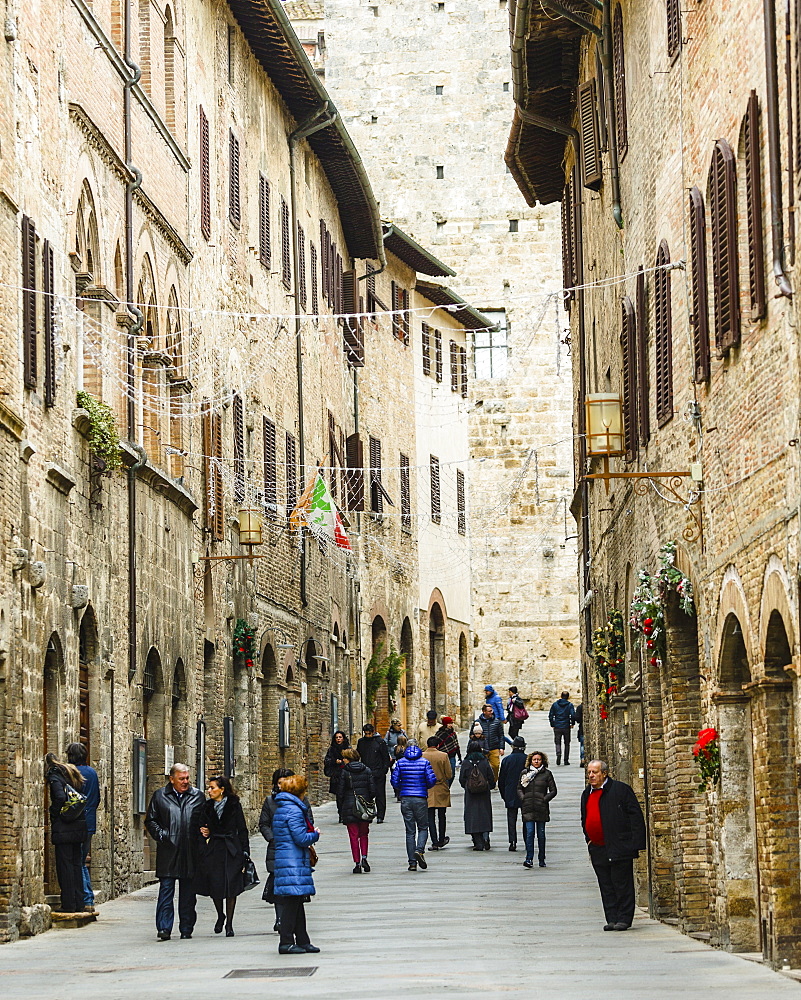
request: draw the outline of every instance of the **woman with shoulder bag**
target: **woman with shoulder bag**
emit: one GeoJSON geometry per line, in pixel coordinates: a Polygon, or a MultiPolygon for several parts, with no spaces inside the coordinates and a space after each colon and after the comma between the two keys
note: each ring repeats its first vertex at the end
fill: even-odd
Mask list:
{"type": "Polygon", "coordinates": [[[276,901],[280,903],[281,913],[279,954],[317,953],[320,949],[311,944],[306,927],[304,904],[315,892],[309,848],[319,839],[320,831],[311,824],[308,805],[303,801],[309,785],[303,776],[295,775],[279,779],[279,791],[275,797],[276,805],[272,828],[275,845],[275,877],[274,890],[276,901]]]}
{"type": "Polygon", "coordinates": [[[237,896],[244,891],[243,867],[249,856],[249,836],[241,802],[227,776],[219,776],[210,779],[208,787],[209,798],[199,807],[195,815],[194,824],[200,835],[196,881],[197,894],[211,896],[217,911],[217,919],[213,932],[220,934],[225,923],[226,936],[234,937],[233,920],[237,896]],[[225,900],[225,913],[222,907],[225,900]]]}
{"type": "Polygon", "coordinates": [[[61,911],[67,913],[83,912],[84,907],[82,846],[88,835],[84,808],[80,805],[82,800],[85,807],[85,799],[80,793],[83,783],[83,778],[75,765],[60,761],[53,753],[47,753],[45,760],[45,777],[49,787],[51,832],[51,842],[54,846],[57,877],[61,892],[61,911]]]}
{"type": "Polygon", "coordinates": [[[536,832],[538,845],[539,867],[546,867],[545,856],[545,825],[550,820],[549,803],[557,794],[557,789],[552,772],[548,768],[548,757],[544,752],[536,751],[529,756],[525,769],[521,773],[517,794],[520,799],[526,849],[526,857],[522,865],[528,868],[533,868],[534,838],[536,832]]]}
{"type": "Polygon", "coordinates": [[[375,816],[375,783],[372,771],[362,763],[358,751],[346,748],[343,752],[344,765],[340,773],[337,800],[340,821],[347,826],[354,863],[353,874],[369,873],[371,869],[367,859],[370,823],[375,816]],[[366,818],[371,810],[372,817],[366,818]]]}

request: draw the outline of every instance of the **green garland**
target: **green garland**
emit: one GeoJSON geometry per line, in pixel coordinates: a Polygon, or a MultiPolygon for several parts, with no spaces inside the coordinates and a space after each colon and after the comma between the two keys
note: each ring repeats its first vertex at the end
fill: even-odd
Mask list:
{"type": "Polygon", "coordinates": [[[629,626],[644,638],[652,667],[666,659],[666,636],[665,609],[668,593],[673,590],[678,596],[681,609],[687,615],[695,615],[694,595],[691,582],[675,565],[676,543],[671,541],[662,545],[660,549],[660,568],[654,577],[642,568],[638,574],[639,584],[634,593],[629,612],[629,626]]]}
{"type": "Polygon", "coordinates": [[[114,414],[110,407],[86,391],[79,391],[76,398],[77,405],[87,411],[90,421],[89,442],[90,450],[104,465],[104,472],[109,473],[122,466],[122,457],[117,429],[114,414]]]}
{"type": "Polygon", "coordinates": [[[622,676],[625,659],[625,630],[623,614],[620,610],[616,609],[609,614],[606,625],[595,630],[593,634],[593,652],[596,668],[597,699],[599,703],[601,720],[608,718],[608,702],[613,695],[618,693],[620,680],[622,676]]]}
{"type": "Polygon", "coordinates": [[[405,669],[405,655],[398,652],[391,642],[389,653],[383,657],[384,642],[379,642],[374,651],[367,665],[365,675],[365,704],[367,715],[372,715],[375,709],[377,693],[383,683],[387,682],[388,696],[391,702],[397,692],[401,677],[405,669]]]}
{"type": "Polygon", "coordinates": [[[244,619],[237,619],[235,625],[232,637],[233,643],[233,651],[234,657],[243,657],[248,668],[252,667],[257,651],[255,632],[244,619]]]}

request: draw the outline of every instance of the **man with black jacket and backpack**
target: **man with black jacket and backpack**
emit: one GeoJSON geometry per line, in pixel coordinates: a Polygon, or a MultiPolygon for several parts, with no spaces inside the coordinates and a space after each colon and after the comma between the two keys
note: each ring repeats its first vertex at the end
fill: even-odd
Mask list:
{"type": "Polygon", "coordinates": [[[609,778],[607,764],[599,760],[591,760],[586,768],[589,785],[584,791],[581,800],[581,819],[590,857],[598,882],[606,918],[605,931],[625,931],[632,925],[635,906],[635,891],[633,871],[633,861],[646,846],[646,827],[641,807],[632,788],[628,784],[609,778]]]}
{"type": "Polygon", "coordinates": [[[361,761],[372,773],[375,786],[376,818],[379,824],[384,822],[386,810],[386,776],[390,768],[390,759],[389,750],[385,739],[376,734],[374,726],[368,723],[363,726],[363,736],[358,740],[356,748],[361,761]]]}

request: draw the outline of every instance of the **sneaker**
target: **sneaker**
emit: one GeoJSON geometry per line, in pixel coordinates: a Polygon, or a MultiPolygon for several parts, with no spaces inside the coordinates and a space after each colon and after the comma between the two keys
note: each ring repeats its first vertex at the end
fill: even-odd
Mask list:
{"type": "Polygon", "coordinates": [[[361,860],[361,867],[363,872],[368,873],[371,871],[371,868],[366,857],[361,860]]]}
{"type": "Polygon", "coordinates": [[[183,939],[191,939],[192,937],[192,932],[181,932],[180,934],[180,938],[183,939]]]}
{"type": "Polygon", "coordinates": [[[529,869],[533,869],[533,861],[527,859],[523,861],[523,866],[529,869]]]}
{"type": "Polygon", "coordinates": [[[361,874],[362,872],[362,868],[361,863],[354,865],[353,872],[353,874],[361,874]]]}
{"type": "Polygon", "coordinates": [[[310,943],[305,945],[298,945],[304,952],[309,953],[320,953],[320,948],[310,943]]]}
{"type": "Polygon", "coordinates": [[[440,849],[438,844],[432,843],[430,850],[434,851],[438,851],[440,849]]]}
{"type": "Polygon", "coordinates": [[[417,870],[417,863],[415,862],[410,862],[408,866],[408,871],[416,872],[417,870]]]}
{"type": "Polygon", "coordinates": [[[305,954],[306,950],[304,947],[295,944],[291,945],[279,945],[279,954],[305,954]]]}
{"type": "Polygon", "coordinates": [[[540,861],[538,866],[544,868],[547,867],[545,861],[540,861]]]}
{"type": "Polygon", "coordinates": [[[606,931],[614,931],[615,929],[615,925],[610,923],[608,923],[604,925],[603,930],[606,931]]]}
{"type": "Polygon", "coordinates": [[[426,860],[422,851],[417,851],[416,854],[417,863],[422,871],[428,868],[426,860]]]}

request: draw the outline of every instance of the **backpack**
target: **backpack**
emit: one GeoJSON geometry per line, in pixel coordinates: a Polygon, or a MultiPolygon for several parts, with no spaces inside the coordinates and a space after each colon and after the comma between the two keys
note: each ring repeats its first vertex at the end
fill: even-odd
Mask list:
{"type": "Polygon", "coordinates": [[[65,792],[66,798],[60,810],[60,818],[66,822],[72,822],[80,818],[84,814],[86,806],[87,798],[70,784],[65,782],[65,792]]]}
{"type": "Polygon", "coordinates": [[[472,768],[465,785],[465,790],[474,795],[482,794],[489,791],[489,784],[487,778],[477,763],[473,763],[472,768]]]}

